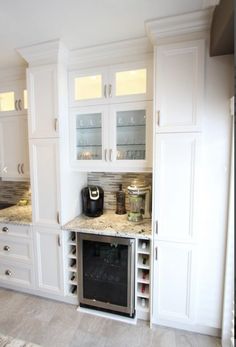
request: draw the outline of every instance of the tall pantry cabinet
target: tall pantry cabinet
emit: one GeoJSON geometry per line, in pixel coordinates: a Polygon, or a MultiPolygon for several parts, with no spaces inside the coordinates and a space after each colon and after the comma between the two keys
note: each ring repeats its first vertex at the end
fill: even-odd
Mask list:
{"type": "Polygon", "coordinates": [[[154,183],[153,204],[154,254],[153,279],[153,304],[152,321],[157,324],[194,331],[210,332],[199,326],[196,318],[197,304],[199,227],[199,201],[198,197],[200,178],[201,121],[203,108],[205,49],[205,31],[208,23],[200,20],[200,13],[190,17],[186,15],[173,17],[171,22],[164,19],[154,21],[147,23],[147,31],[155,47],[154,56],[154,67],[155,71],[154,84],[154,166],[153,175],[154,183]],[[201,23],[201,29],[199,33],[199,23],[201,23]]]}
{"type": "Polygon", "coordinates": [[[67,50],[59,41],[53,41],[21,49],[20,53],[30,63],[27,72],[27,85],[29,97],[29,118],[28,122],[30,145],[30,161],[32,192],[32,201],[34,241],[35,245],[37,273],[36,284],[37,289],[46,295],[59,298],[64,296],[65,292],[64,284],[63,237],[60,226],[75,216],[73,199],[67,202],[71,208],[71,216],[60,207],[67,198],[64,194],[63,186],[67,187],[68,194],[73,198],[79,184],[75,182],[75,177],[69,172],[67,162],[64,155],[67,141],[65,138],[67,133],[67,68],[66,64],[67,50]]]}

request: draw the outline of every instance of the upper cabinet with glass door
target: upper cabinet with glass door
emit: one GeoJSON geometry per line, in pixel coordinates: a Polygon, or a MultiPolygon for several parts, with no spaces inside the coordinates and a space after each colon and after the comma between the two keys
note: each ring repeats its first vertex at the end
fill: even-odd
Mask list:
{"type": "Polygon", "coordinates": [[[104,104],[126,102],[132,101],[151,100],[152,98],[152,78],[151,65],[149,65],[145,62],[133,63],[116,65],[99,69],[91,69],[80,72],[71,72],[69,77],[70,83],[70,106],[104,104]]]}
{"type": "Polygon", "coordinates": [[[0,116],[10,115],[25,114],[27,111],[28,106],[27,103],[27,94],[25,81],[18,81],[11,84],[5,84],[0,86],[0,116]]]}

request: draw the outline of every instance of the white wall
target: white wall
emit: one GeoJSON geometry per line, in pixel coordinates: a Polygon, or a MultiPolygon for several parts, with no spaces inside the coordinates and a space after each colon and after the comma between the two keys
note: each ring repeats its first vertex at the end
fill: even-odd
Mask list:
{"type": "Polygon", "coordinates": [[[197,317],[196,317],[198,325],[204,325],[217,328],[221,328],[224,273],[226,232],[227,230],[227,216],[228,190],[230,163],[231,119],[229,111],[229,99],[233,94],[233,56],[208,57],[209,48],[207,49],[206,68],[206,80],[205,109],[203,122],[202,143],[202,147],[201,196],[200,201],[201,203],[200,234],[205,240],[201,245],[199,249],[200,253],[198,289],[199,296],[198,299],[197,317]]]}

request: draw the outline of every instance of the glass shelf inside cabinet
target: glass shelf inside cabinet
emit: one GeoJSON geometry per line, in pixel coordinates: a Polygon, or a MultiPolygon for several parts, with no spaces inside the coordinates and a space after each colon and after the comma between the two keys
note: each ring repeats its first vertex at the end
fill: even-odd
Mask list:
{"type": "Polygon", "coordinates": [[[101,126],[102,114],[100,113],[92,113],[88,114],[76,114],[76,146],[77,160],[102,160],[102,124],[101,126]]]}
{"type": "Polygon", "coordinates": [[[127,111],[119,111],[116,113],[117,151],[117,160],[145,160],[146,154],[146,110],[131,110],[127,111]]]}

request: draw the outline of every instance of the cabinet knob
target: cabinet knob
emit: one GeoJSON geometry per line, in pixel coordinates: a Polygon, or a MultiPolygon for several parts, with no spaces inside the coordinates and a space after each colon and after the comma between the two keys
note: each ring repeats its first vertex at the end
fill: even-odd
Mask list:
{"type": "Polygon", "coordinates": [[[18,110],[18,100],[15,100],[15,110],[18,110]]]}
{"type": "Polygon", "coordinates": [[[104,88],[104,97],[107,98],[107,85],[105,83],[104,88]]]}
{"type": "Polygon", "coordinates": [[[12,276],[12,273],[9,269],[5,271],[5,275],[8,276],[12,276]]]}
{"type": "Polygon", "coordinates": [[[6,226],[2,228],[2,232],[8,232],[9,231],[8,226],[7,228],[6,226]]]}
{"type": "Polygon", "coordinates": [[[6,245],[3,247],[3,250],[9,252],[10,251],[10,247],[6,245]]]}
{"type": "Polygon", "coordinates": [[[18,108],[21,112],[22,108],[21,99],[19,99],[18,102],[18,108]]]}
{"type": "Polygon", "coordinates": [[[108,94],[111,99],[112,96],[112,86],[113,85],[109,84],[109,90],[108,94]]]}
{"type": "Polygon", "coordinates": [[[20,169],[20,162],[17,167],[18,173],[21,174],[20,169]]]}
{"type": "Polygon", "coordinates": [[[21,166],[21,173],[24,174],[24,163],[22,163],[21,166]]]}

